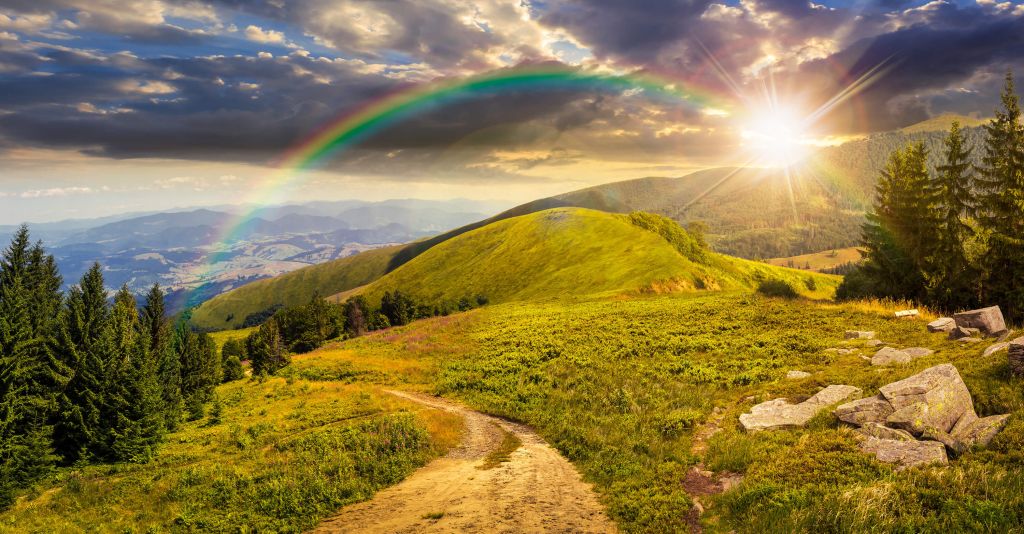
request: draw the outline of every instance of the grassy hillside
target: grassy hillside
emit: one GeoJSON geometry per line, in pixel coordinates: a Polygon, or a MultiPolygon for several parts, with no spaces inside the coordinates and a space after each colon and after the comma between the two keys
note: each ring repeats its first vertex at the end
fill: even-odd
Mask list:
{"type": "Polygon", "coordinates": [[[37,484],[10,509],[0,513],[0,532],[305,532],[345,504],[365,500],[382,487],[396,483],[417,468],[459,443],[462,419],[446,412],[426,409],[366,386],[276,378],[265,381],[236,381],[216,389],[223,411],[184,425],[179,431],[170,434],[154,460],[146,464],[96,465],[58,469],[54,476],[37,484]]]}
{"type": "Polygon", "coordinates": [[[980,119],[952,113],[946,113],[921,122],[901,129],[900,132],[907,134],[912,134],[926,132],[939,132],[948,133],[951,126],[954,121],[958,121],[962,128],[977,128],[987,123],[990,119],[980,119]]]}
{"type": "Polygon", "coordinates": [[[862,256],[858,247],[847,247],[849,248],[827,250],[819,252],[789,257],[775,258],[767,260],[770,265],[793,267],[800,269],[808,269],[816,271],[820,271],[853,262],[857,262],[861,260],[862,256]]]}
{"type": "Polygon", "coordinates": [[[301,269],[272,278],[254,282],[218,296],[204,303],[193,311],[191,321],[201,329],[214,330],[240,328],[249,314],[255,314],[276,306],[291,306],[306,303],[316,293],[326,296],[364,285],[384,275],[387,271],[389,261],[402,247],[395,246],[372,250],[337,260],[301,269]]]}
{"type": "Polygon", "coordinates": [[[360,291],[374,304],[385,291],[400,290],[413,296],[417,301],[435,304],[484,295],[491,303],[584,296],[606,293],[635,293],[685,290],[755,288],[759,282],[770,278],[786,280],[797,290],[809,295],[825,296],[835,287],[838,278],[808,273],[712,254],[706,260],[687,258],[659,234],[631,223],[628,216],[576,208],[557,208],[500,221],[466,233],[435,246],[360,291]]]}
{"type": "Polygon", "coordinates": [[[842,304],[765,298],[745,292],[720,292],[588,301],[503,304],[378,332],[296,358],[290,370],[298,376],[427,387],[440,394],[458,398],[479,409],[529,423],[579,467],[624,532],[687,532],[699,521],[706,532],[916,532],[1021,531],[1024,525],[1024,481],[1018,475],[1024,438],[1024,387],[1008,375],[1005,352],[981,357],[986,344],[962,344],[925,331],[926,317],[909,321],[893,319],[892,312],[903,304],[853,303],[842,304]],[[814,419],[807,429],[749,434],[740,431],[737,417],[756,403],[775,398],[803,399],[829,384],[853,384],[871,396],[883,385],[945,361],[955,363],[969,387],[980,415],[1011,413],[1015,416],[987,450],[969,452],[945,466],[896,471],[857,450],[852,432],[827,413],[814,419]],[[860,357],[873,351],[861,341],[843,341],[845,329],[875,330],[880,338],[899,346],[927,346],[937,352],[905,366],[876,368],[860,357]],[[700,497],[706,512],[699,520],[692,512],[686,474],[697,461],[714,470],[744,475],[741,484],[721,495],[700,497]],[[810,371],[810,378],[786,380],[788,370],[810,371]],[[707,427],[711,420],[722,430],[707,439],[707,427]],[[848,355],[828,350],[833,347],[856,349],[848,355]]]}

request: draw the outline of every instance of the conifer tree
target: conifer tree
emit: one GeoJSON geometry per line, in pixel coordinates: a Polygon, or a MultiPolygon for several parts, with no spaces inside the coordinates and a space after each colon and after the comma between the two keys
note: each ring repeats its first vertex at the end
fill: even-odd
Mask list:
{"type": "Polygon", "coordinates": [[[934,188],[938,194],[937,211],[936,238],[933,256],[927,267],[926,274],[929,304],[949,311],[977,306],[977,274],[967,256],[965,244],[974,237],[974,228],[967,222],[974,212],[974,174],[971,159],[972,149],[966,145],[966,140],[958,122],[954,121],[945,142],[944,163],[938,166],[934,181],[934,188]]]}
{"type": "Polygon", "coordinates": [[[271,318],[262,325],[247,338],[247,350],[254,375],[267,374],[272,374],[289,363],[279,328],[275,319],[271,318]]]}
{"type": "Polygon", "coordinates": [[[175,430],[181,418],[182,403],[181,388],[181,364],[178,356],[172,348],[170,325],[165,317],[165,295],[157,283],[148,292],[141,313],[141,325],[149,340],[149,353],[155,364],[161,395],[163,410],[163,422],[166,432],[175,430]]]}
{"type": "Polygon", "coordinates": [[[105,438],[101,426],[106,356],[109,351],[107,344],[109,337],[106,333],[109,314],[106,304],[106,294],[102,272],[99,264],[94,264],[83,276],[78,286],[71,288],[60,315],[57,344],[61,361],[70,370],[70,378],[59,400],[59,411],[54,433],[54,440],[57,451],[67,462],[88,461],[91,457],[104,452],[105,438]]]}
{"type": "Polygon", "coordinates": [[[186,405],[199,406],[211,399],[214,387],[221,382],[220,356],[212,339],[209,335],[193,331],[186,322],[180,322],[175,331],[173,346],[181,364],[181,391],[183,400],[186,405]]]}
{"type": "Polygon", "coordinates": [[[978,208],[979,223],[988,235],[989,250],[982,262],[985,274],[982,291],[984,300],[998,303],[1012,320],[1024,317],[1024,126],[1021,122],[1021,111],[1018,97],[1015,92],[1012,73],[1008,72],[1001,98],[1002,108],[996,111],[993,119],[986,127],[985,151],[977,180],[982,193],[978,208]]]}

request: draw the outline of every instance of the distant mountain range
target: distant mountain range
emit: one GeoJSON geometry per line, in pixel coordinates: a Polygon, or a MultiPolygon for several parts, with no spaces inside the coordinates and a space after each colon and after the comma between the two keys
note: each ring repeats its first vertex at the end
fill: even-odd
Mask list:
{"type": "MultiPolygon", "coordinates": [[[[157,282],[170,291],[173,307],[182,307],[186,301],[198,302],[244,283],[272,276],[390,244],[409,242],[484,218],[503,207],[495,203],[464,200],[433,201],[411,199],[376,202],[351,201],[318,202],[261,208],[240,224],[236,223],[243,208],[228,206],[29,225],[34,239],[41,239],[57,260],[67,285],[74,284],[95,261],[104,265],[106,281],[112,288],[127,284],[132,291],[141,293],[157,282]],[[225,237],[225,229],[236,224],[235,230],[225,237]]],[[[0,226],[0,234],[11,234],[17,226],[0,226]]]]}

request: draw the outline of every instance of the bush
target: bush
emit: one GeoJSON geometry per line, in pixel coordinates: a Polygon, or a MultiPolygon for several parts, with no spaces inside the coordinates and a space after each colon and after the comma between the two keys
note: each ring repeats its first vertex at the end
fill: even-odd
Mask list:
{"type": "Polygon", "coordinates": [[[788,282],[777,279],[771,279],[760,282],[757,291],[763,295],[771,297],[795,298],[799,295],[794,288],[788,282]]]}
{"type": "Polygon", "coordinates": [[[230,356],[222,362],[223,380],[225,383],[244,378],[244,371],[241,362],[237,356],[230,356]]]}

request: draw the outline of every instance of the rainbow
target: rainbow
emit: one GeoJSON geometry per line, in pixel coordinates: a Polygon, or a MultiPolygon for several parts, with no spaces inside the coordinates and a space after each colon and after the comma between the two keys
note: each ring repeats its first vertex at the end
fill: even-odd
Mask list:
{"type": "MultiPolygon", "coordinates": [[[[624,75],[614,75],[545,65],[505,69],[468,78],[450,79],[403,88],[346,113],[329,122],[288,150],[274,162],[275,171],[250,193],[244,204],[253,207],[239,214],[223,226],[213,242],[216,249],[238,240],[238,234],[261,207],[286,198],[287,192],[303,181],[304,171],[312,169],[384,128],[424,112],[465,99],[498,93],[532,90],[585,90],[621,93],[632,91],[651,99],[660,99],[697,108],[712,107],[728,107],[723,100],[711,98],[712,91],[697,91],[692,84],[650,72],[640,72],[624,75]]],[[[213,253],[208,256],[205,272],[198,273],[200,281],[211,273],[221,254],[213,253]]],[[[192,291],[187,304],[196,304],[204,285],[192,291]]]]}

